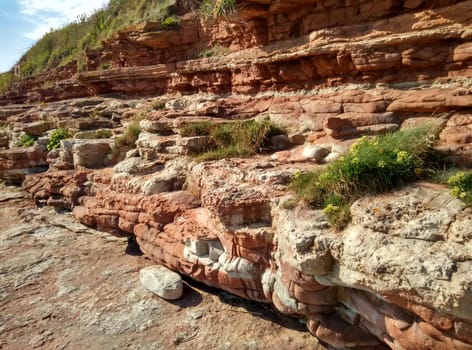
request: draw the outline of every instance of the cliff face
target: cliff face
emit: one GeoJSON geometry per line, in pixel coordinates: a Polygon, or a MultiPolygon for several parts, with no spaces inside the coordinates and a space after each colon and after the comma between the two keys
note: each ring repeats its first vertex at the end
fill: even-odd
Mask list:
{"type": "Polygon", "coordinates": [[[38,203],[69,209],[81,223],[118,236],[135,235],[143,252],[156,261],[197,280],[246,298],[274,304],[279,311],[305,319],[310,332],[323,342],[336,348],[369,349],[472,349],[472,261],[471,210],[441,186],[422,182],[388,194],[360,199],[351,207],[352,223],[340,233],[330,227],[324,212],[303,206],[289,207],[288,186],[295,173],[338,158],[362,135],[376,135],[429,123],[441,126],[437,150],[457,165],[471,167],[472,155],[472,1],[381,0],[309,1],[256,0],[239,2],[238,14],[212,24],[203,23],[190,2],[184,2],[179,29],[167,31],[158,23],[147,23],[118,32],[100,51],[88,52],[88,70],[56,81],[53,87],[39,89],[39,80],[3,98],[2,102],[31,102],[1,107],[0,118],[9,128],[0,134],[0,173],[3,179],[19,182],[25,174],[50,168],[46,173],[27,176],[23,186],[38,203]],[[288,135],[270,138],[270,152],[247,159],[231,159],[198,163],[188,156],[208,147],[207,136],[185,134],[182,127],[198,123],[226,123],[243,119],[268,119],[284,127],[288,135]],[[111,129],[116,136],[137,115],[142,129],[133,152],[112,168],[116,140],[76,138],[62,141],[60,150],[46,152],[49,129],[67,126],[72,131],[111,129]],[[14,148],[15,140],[24,133],[40,137],[31,148],[14,148]],[[129,99],[97,97],[53,102],[58,99],[116,93],[129,99]],[[137,99],[141,94],[160,97],[137,99]]]}

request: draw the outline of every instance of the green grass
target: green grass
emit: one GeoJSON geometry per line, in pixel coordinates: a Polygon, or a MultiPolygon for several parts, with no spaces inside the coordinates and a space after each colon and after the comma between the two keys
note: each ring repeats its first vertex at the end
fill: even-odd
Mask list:
{"type": "Polygon", "coordinates": [[[207,148],[204,152],[196,155],[196,161],[204,161],[235,157],[248,157],[265,149],[270,137],[285,133],[285,131],[279,127],[268,121],[260,122],[252,121],[240,121],[217,124],[208,122],[189,123],[180,128],[179,133],[182,137],[199,136],[209,136],[207,148]]]}
{"type": "Polygon", "coordinates": [[[241,148],[235,145],[232,145],[221,148],[207,151],[199,155],[195,158],[197,162],[209,161],[222,159],[239,157],[240,158],[247,158],[254,154],[247,148],[241,148]]]}
{"type": "Polygon", "coordinates": [[[37,139],[37,137],[32,135],[27,134],[23,134],[25,135],[22,135],[18,142],[18,145],[22,147],[28,147],[33,146],[37,139]]]}
{"type": "Polygon", "coordinates": [[[184,125],[179,129],[179,133],[182,137],[203,136],[209,136],[211,132],[215,127],[212,123],[205,121],[201,122],[199,122],[189,123],[184,125]]]}
{"type": "Polygon", "coordinates": [[[174,15],[172,15],[167,17],[161,21],[161,24],[165,30],[169,30],[168,31],[177,29],[179,26],[179,20],[178,16],[174,15]]]}
{"type": "Polygon", "coordinates": [[[69,138],[73,137],[72,136],[69,130],[65,128],[60,128],[52,131],[49,139],[47,145],[47,150],[50,151],[59,148],[60,144],[60,141],[69,138]]]}
{"type": "Polygon", "coordinates": [[[324,171],[300,172],[295,174],[291,186],[299,198],[307,202],[316,208],[323,209],[331,224],[338,229],[345,227],[350,220],[349,209],[354,201],[365,195],[385,192],[393,189],[403,184],[430,176],[434,173],[434,169],[440,165],[440,161],[432,147],[437,137],[438,129],[432,126],[419,127],[382,136],[370,138],[364,137],[354,144],[346,155],[333,162],[324,171]]]}
{"type": "Polygon", "coordinates": [[[204,19],[209,20],[217,19],[221,17],[225,17],[228,16],[236,11],[236,0],[202,0],[200,4],[200,14],[204,19]]]}
{"type": "MultiPolygon", "coordinates": [[[[108,5],[96,11],[89,16],[81,15],[73,22],[59,29],[50,31],[34,44],[19,60],[21,78],[29,77],[48,72],[55,68],[71,64],[76,66],[77,71],[81,72],[86,71],[86,51],[90,49],[97,49],[101,47],[101,43],[111,37],[114,33],[127,27],[148,21],[160,22],[166,30],[172,30],[178,27],[179,19],[174,13],[175,9],[170,0],[110,0],[108,5]]],[[[235,0],[202,0],[199,13],[207,19],[215,19],[223,16],[227,16],[236,9],[235,0]]],[[[5,91],[11,84],[12,78],[11,73],[2,73],[0,77],[0,92],[5,91]]],[[[218,50],[209,49],[204,55],[216,55],[218,50]]],[[[101,69],[106,69],[110,67],[105,64],[101,69]]]]}

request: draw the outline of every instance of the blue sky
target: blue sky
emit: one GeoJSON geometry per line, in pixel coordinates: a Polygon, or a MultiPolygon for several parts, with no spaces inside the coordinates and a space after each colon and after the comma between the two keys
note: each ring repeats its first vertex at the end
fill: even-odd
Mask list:
{"type": "Polygon", "coordinates": [[[52,28],[58,28],[76,19],[79,14],[89,14],[95,9],[102,7],[108,1],[104,0],[0,0],[0,72],[8,71],[19,59],[34,43],[38,39],[52,28]]]}

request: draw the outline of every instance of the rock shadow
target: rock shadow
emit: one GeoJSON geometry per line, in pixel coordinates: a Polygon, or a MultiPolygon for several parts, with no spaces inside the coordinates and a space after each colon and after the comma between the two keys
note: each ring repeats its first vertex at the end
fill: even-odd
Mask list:
{"type": "MultiPolygon", "coordinates": [[[[200,290],[218,297],[221,302],[225,304],[244,309],[244,311],[252,315],[259,317],[288,329],[295,330],[302,332],[308,332],[305,324],[299,321],[300,319],[281,314],[274,308],[272,304],[259,302],[243,298],[217,288],[211,287],[187,277],[182,277],[186,283],[186,287],[190,288],[196,293],[200,290]]],[[[184,299],[188,297],[185,296],[184,299]]]]}

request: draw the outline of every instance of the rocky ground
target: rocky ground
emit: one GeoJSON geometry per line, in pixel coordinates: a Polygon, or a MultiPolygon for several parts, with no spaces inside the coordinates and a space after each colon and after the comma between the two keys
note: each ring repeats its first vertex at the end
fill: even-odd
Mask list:
{"type": "Polygon", "coordinates": [[[139,269],[154,263],[147,258],[131,256],[124,253],[126,241],[77,224],[69,213],[58,214],[50,207],[36,208],[18,188],[3,186],[0,190],[0,235],[0,349],[259,349],[281,348],[288,349],[323,349],[299,321],[282,316],[264,304],[250,302],[190,281],[186,281],[183,298],[175,302],[167,302],[148,292],[139,282],[139,269]]]}

